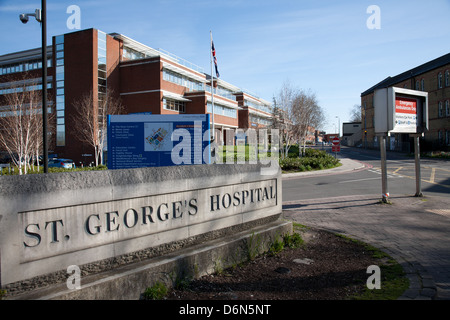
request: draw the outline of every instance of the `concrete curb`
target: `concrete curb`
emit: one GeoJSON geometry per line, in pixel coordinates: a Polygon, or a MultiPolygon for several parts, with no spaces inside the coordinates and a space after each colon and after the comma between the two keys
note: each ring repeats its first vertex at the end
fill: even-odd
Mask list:
{"type": "Polygon", "coordinates": [[[334,174],[342,174],[348,172],[352,172],[365,169],[371,167],[371,165],[358,161],[346,158],[341,158],[343,159],[339,159],[342,165],[339,167],[329,169],[310,171],[294,173],[283,173],[281,178],[285,179],[300,178],[314,176],[318,176],[334,174]]]}

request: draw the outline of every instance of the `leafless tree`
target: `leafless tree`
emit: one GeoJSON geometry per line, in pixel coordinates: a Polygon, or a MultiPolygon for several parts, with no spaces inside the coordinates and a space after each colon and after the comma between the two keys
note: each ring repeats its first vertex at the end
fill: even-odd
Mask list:
{"type": "Polygon", "coordinates": [[[291,145],[297,141],[305,141],[308,131],[312,128],[317,128],[323,124],[324,118],[323,112],[317,101],[315,94],[302,90],[293,87],[289,81],[285,81],[277,97],[274,98],[273,117],[273,127],[279,129],[280,138],[280,142],[283,152],[282,157],[287,157],[291,145]]]}
{"type": "Polygon", "coordinates": [[[300,90],[297,95],[294,101],[295,109],[295,116],[296,118],[295,125],[299,142],[299,149],[300,147],[300,142],[303,142],[303,151],[305,150],[307,137],[310,130],[314,130],[319,128],[323,124],[325,119],[323,110],[319,105],[315,94],[309,91],[300,90]]]}
{"type": "Polygon", "coordinates": [[[357,105],[354,105],[350,112],[350,121],[353,122],[361,122],[362,120],[361,106],[356,104],[357,105]]]}
{"type": "Polygon", "coordinates": [[[278,94],[274,99],[272,128],[279,130],[280,148],[282,151],[281,157],[286,158],[293,142],[294,144],[296,137],[296,131],[294,130],[295,118],[295,109],[294,102],[297,92],[292,86],[289,81],[285,81],[282,86],[278,94]]]}
{"type": "Polygon", "coordinates": [[[74,123],[77,123],[76,129],[76,133],[81,142],[86,143],[94,148],[96,166],[103,162],[103,151],[107,138],[107,115],[119,114],[122,111],[123,107],[120,100],[113,98],[113,93],[111,89],[108,89],[108,95],[104,95],[102,99],[95,98],[92,91],[82,97],[73,104],[76,111],[73,117],[74,123]]]}
{"type": "Polygon", "coordinates": [[[20,174],[27,174],[30,163],[34,163],[38,159],[42,145],[42,106],[41,91],[37,89],[37,85],[35,79],[29,79],[26,74],[23,78],[11,80],[11,85],[5,95],[0,117],[0,145],[7,151],[11,158],[13,163],[18,169],[20,174]]]}

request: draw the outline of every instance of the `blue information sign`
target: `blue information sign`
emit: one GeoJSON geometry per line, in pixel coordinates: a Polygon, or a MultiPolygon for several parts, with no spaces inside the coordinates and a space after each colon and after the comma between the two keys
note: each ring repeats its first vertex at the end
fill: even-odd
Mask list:
{"type": "Polygon", "coordinates": [[[108,169],[124,169],[146,167],[199,164],[211,164],[210,145],[210,119],[209,114],[195,115],[157,115],[131,114],[129,115],[109,115],[108,120],[108,169]]]}

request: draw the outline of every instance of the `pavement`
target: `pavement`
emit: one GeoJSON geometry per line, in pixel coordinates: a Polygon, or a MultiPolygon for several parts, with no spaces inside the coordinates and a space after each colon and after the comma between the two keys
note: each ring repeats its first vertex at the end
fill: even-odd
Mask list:
{"type": "MultiPolygon", "coordinates": [[[[401,264],[410,282],[410,286],[399,299],[404,300],[450,300],[450,198],[431,196],[417,197],[407,195],[390,197],[391,204],[381,203],[381,194],[371,195],[362,194],[339,197],[290,201],[283,202],[283,214],[284,218],[309,226],[323,229],[348,236],[370,244],[385,252],[401,264]]],[[[300,173],[283,175],[283,179],[288,179],[315,174],[339,174],[356,170],[365,170],[366,164],[349,159],[341,159],[342,166],[337,168],[314,172],[300,173]]]]}

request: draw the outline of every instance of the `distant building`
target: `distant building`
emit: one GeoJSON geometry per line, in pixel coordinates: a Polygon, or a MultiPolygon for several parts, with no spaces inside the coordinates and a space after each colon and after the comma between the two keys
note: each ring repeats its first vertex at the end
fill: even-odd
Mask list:
{"type": "MultiPolygon", "coordinates": [[[[94,160],[92,147],[80,142],[74,129],[76,125],[72,116],[75,112],[73,103],[92,91],[94,106],[107,95],[112,95],[121,101],[125,108],[124,113],[181,114],[212,114],[211,76],[203,72],[201,68],[181,58],[167,52],[154,49],[118,33],[107,34],[96,29],[87,29],[52,37],[52,45],[48,47],[48,98],[49,112],[54,114],[52,128],[56,128],[52,133],[56,138],[48,149],[60,157],[70,158],[78,162],[90,163],[94,160]]],[[[214,127],[220,131],[218,140],[223,142],[223,132],[228,129],[246,128],[261,128],[270,124],[272,116],[270,103],[234,85],[219,79],[214,79],[214,127]]],[[[0,116],[7,116],[8,106],[3,105],[4,97],[15,80],[25,75],[34,79],[38,86],[34,89],[42,90],[41,71],[42,65],[41,48],[0,56],[0,116]]]]}
{"type": "MultiPolygon", "coordinates": [[[[411,69],[393,77],[389,77],[365,91],[361,95],[362,133],[363,146],[370,148],[379,148],[379,140],[374,131],[374,91],[378,89],[390,87],[396,87],[424,91],[428,92],[429,130],[421,141],[421,150],[425,151],[438,150],[450,150],[450,53],[411,69]]],[[[392,150],[411,152],[414,150],[411,139],[408,134],[393,134],[387,142],[387,149],[392,150]]]]}
{"type": "Polygon", "coordinates": [[[341,140],[341,144],[343,145],[350,146],[356,146],[362,142],[361,126],[361,122],[349,122],[347,123],[343,123],[343,132],[341,140]]]}

